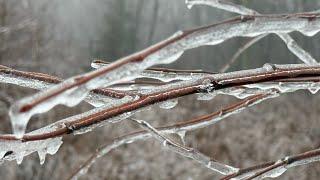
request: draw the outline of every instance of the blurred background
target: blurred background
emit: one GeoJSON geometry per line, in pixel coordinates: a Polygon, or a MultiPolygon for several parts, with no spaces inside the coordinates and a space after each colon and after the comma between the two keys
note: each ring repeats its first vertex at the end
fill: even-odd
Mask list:
{"type": "MultiPolygon", "coordinates": [[[[177,31],[215,23],[233,17],[234,14],[213,8],[202,6],[194,6],[190,11],[185,4],[185,0],[42,0],[0,0],[0,64],[20,70],[41,72],[64,78],[92,70],[89,65],[94,58],[112,61],[147,47],[170,36],[177,31]]],[[[207,128],[187,133],[187,144],[218,160],[237,167],[245,167],[320,147],[319,95],[313,95],[306,91],[299,91],[269,100],[207,128]]],[[[82,179],[215,179],[221,177],[192,161],[161,148],[158,142],[151,139],[123,146],[96,162],[96,163],[82,179]]],[[[111,143],[114,138],[139,128],[126,121],[118,124],[109,125],[80,136],[69,136],[64,139],[64,144],[55,156],[47,156],[45,164],[41,166],[36,153],[24,158],[23,164],[19,165],[14,162],[6,162],[0,165],[0,179],[65,179],[101,145],[111,143]]],[[[156,106],[137,115],[155,126],[179,122],[218,110],[224,105],[238,101],[234,98],[225,96],[217,97],[211,101],[197,101],[194,95],[179,99],[179,105],[171,110],[160,109],[156,106]]],[[[178,61],[165,67],[184,69],[202,69],[208,71],[219,71],[224,64],[228,62],[235,52],[247,42],[250,38],[235,38],[215,46],[207,46],[187,51],[178,61]]],[[[298,59],[287,50],[286,46],[276,35],[270,34],[244,52],[228,71],[259,67],[266,63],[301,63],[298,59]]],[[[254,9],[261,13],[289,13],[309,11],[320,9],[320,1],[302,0],[239,0],[232,1],[254,9]]],[[[37,91],[1,83],[0,100],[1,133],[10,133],[11,129],[7,112],[12,102],[37,91]]],[[[28,126],[30,131],[66,117],[92,109],[88,104],[83,103],[73,108],[59,106],[47,113],[34,116],[28,126]]],[[[319,179],[320,173],[319,162],[311,165],[291,169],[278,179],[319,179]]],[[[316,59],[320,60],[320,33],[313,37],[306,37],[299,33],[291,33],[295,40],[316,59]]]]}

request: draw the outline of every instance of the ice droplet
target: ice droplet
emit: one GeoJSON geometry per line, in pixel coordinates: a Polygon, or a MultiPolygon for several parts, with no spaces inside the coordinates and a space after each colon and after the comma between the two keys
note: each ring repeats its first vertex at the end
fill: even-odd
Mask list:
{"type": "Polygon", "coordinates": [[[46,151],[44,150],[39,150],[38,153],[40,164],[43,165],[45,161],[46,155],[46,151]]]}
{"type": "Polygon", "coordinates": [[[168,142],[166,141],[168,140],[164,140],[162,143],[163,146],[166,147],[168,142]]]}
{"type": "Polygon", "coordinates": [[[188,9],[190,9],[194,6],[193,5],[189,0],[185,0],[185,4],[186,4],[188,9]]]}
{"type": "Polygon", "coordinates": [[[160,108],[165,109],[171,109],[175,107],[178,103],[178,99],[171,99],[173,100],[168,100],[160,103],[159,106],[160,108]]]}
{"type": "Polygon", "coordinates": [[[17,164],[20,165],[22,163],[24,156],[22,155],[17,155],[16,158],[17,164]]]}

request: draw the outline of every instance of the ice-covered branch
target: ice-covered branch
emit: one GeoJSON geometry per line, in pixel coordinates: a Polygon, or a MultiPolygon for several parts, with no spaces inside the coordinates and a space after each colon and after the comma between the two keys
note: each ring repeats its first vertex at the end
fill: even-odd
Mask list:
{"type": "MultiPolygon", "coordinates": [[[[109,109],[115,106],[119,106],[122,104],[132,101],[132,97],[127,96],[121,99],[120,99],[113,104],[108,104],[98,108],[93,109],[89,111],[58,121],[47,126],[34,131],[28,133],[24,135],[22,140],[18,139],[14,136],[10,135],[1,135],[0,142],[0,161],[7,160],[17,160],[18,164],[22,162],[23,157],[35,152],[39,154],[40,161],[41,165],[45,159],[46,153],[53,154],[58,150],[62,143],[62,135],[68,133],[68,128],[67,124],[83,117],[87,117],[100,111],[104,109],[109,109]]],[[[109,121],[117,121],[122,118],[125,119],[127,115],[123,114],[113,118],[110,118],[109,121]]],[[[89,131],[92,129],[84,129],[74,133],[84,133],[89,131]]],[[[72,132],[72,129],[69,129],[69,132],[72,132]]]]}
{"type": "MultiPolygon", "coordinates": [[[[156,79],[164,82],[168,82],[178,80],[189,80],[202,77],[209,74],[213,74],[215,73],[199,70],[181,70],[162,68],[147,68],[147,69],[143,71],[138,75],[137,74],[136,78],[147,78],[156,79]]],[[[110,63],[100,60],[94,60],[91,64],[92,67],[96,69],[100,69],[101,68],[109,65],[110,63]]]]}
{"type": "MultiPolygon", "coordinates": [[[[277,96],[276,91],[269,94],[260,94],[252,96],[238,102],[225,107],[220,110],[213,113],[195,118],[172,125],[164,127],[157,128],[157,131],[163,134],[178,134],[181,138],[184,143],[185,136],[186,132],[210,126],[231,115],[239,113],[248,107],[252,106],[261,102],[267,99],[272,98],[277,96]]],[[[139,140],[145,140],[151,137],[151,134],[147,131],[141,131],[133,133],[114,139],[112,143],[101,147],[84,163],[72,174],[71,178],[75,179],[80,176],[84,174],[91,166],[93,164],[101,157],[107,154],[112,150],[120,146],[125,144],[132,143],[139,140]]]]}
{"type": "Polygon", "coordinates": [[[312,64],[316,64],[318,63],[310,54],[300,47],[292,37],[287,34],[281,33],[283,34],[278,34],[278,35],[286,44],[289,50],[295,55],[302,61],[307,64],[312,65],[312,64]]]}
{"type": "MultiPolygon", "coordinates": [[[[186,3],[190,9],[193,5],[200,5],[198,4],[208,5],[216,8],[221,9],[243,15],[252,15],[252,16],[256,15],[260,15],[257,11],[250,9],[240,5],[229,2],[228,2],[221,0],[186,0],[186,3]]],[[[286,44],[289,50],[295,55],[302,61],[307,64],[317,64],[318,62],[307,52],[297,44],[293,38],[289,35],[285,33],[281,33],[277,32],[276,33],[286,44]]],[[[250,47],[253,44],[249,44],[250,47]]]]}
{"type": "MultiPolygon", "coordinates": [[[[140,92],[143,96],[133,99],[130,95],[116,101],[111,105],[109,104],[69,118],[61,120],[48,126],[24,135],[20,140],[11,135],[0,135],[2,149],[0,154],[8,158],[14,156],[15,160],[39,149],[36,147],[44,147],[56,139],[60,141],[62,135],[70,133],[84,133],[89,131],[96,127],[101,126],[107,123],[120,121],[128,118],[143,108],[161,102],[167,102],[173,99],[183,96],[196,93],[210,93],[221,90],[226,94],[239,94],[244,93],[248,96],[248,90],[253,89],[253,95],[257,92],[269,92],[279,88],[279,92],[290,92],[294,90],[312,88],[317,90],[319,87],[320,66],[294,65],[272,65],[268,64],[261,68],[250,70],[220,74],[212,74],[203,79],[178,82],[169,85],[165,85],[159,89],[150,91],[144,90],[140,92]],[[237,87],[241,86],[247,86],[244,90],[239,92],[237,87]],[[44,145],[34,146],[39,143],[44,145]],[[261,89],[264,91],[258,91],[255,89],[261,89]],[[21,147],[21,149],[12,147],[21,147]]],[[[184,131],[207,126],[216,121],[200,121],[194,120],[187,125],[179,124],[174,127],[180,127],[179,131],[184,131]]],[[[239,106],[233,106],[229,109],[219,111],[219,113],[214,115],[217,119],[222,118],[231,114],[232,110],[239,106]]],[[[246,101],[246,105],[250,105],[250,101],[246,101]]]]}
{"type": "Polygon", "coordinates": [[[22,137],[30,117],[35,114],[46,112],[58,104],[64,104],[68,106],[73,106],[81,102],[91,90],[115,84],[119,82],[135,79],[143,70],[154,65],[171,63],[180,57],[184,51],[190,49],[205,45],[213,45],[218,44],[228,39],[235,37],[251,37],[269,33],[288,33],[294,31],[299,31],[306,35],[311,36],[315,35],[320,29],[320,14],[316,13],[303,13],[305,14],[274,15],[243,16],[231,19],[217,24],[177,33],[171,37],[146,49],[121,59],[107,66],[97,70],[70,78],[57,85],[51,87],[34,95],[22,99],[11,106],[9,113],[14,131],[17,137],[22,137]]]}
{"type": "Polygon", "coordinates": [[[311,151],[310,151],[296,155],[290,156],[285,157],[277,161],[269,162],[261,164],[247,168],[240,169],[237,173],[232,174],[222,178],[222,180],[237,179],[245,179],[247,180],[257,178],[261,179],[269,177],[270,178],[275,178],[281,176],[287,169],[298,166],[320,161],[320,149],[316,149],[311,151]]]}
{"type": "MultiPolygon", "coordinates": [[[[267,92],[271,89],[277,89],[282,93],[295,91],[301,89],[308,89],[315,93],[319,88],[320,65],[311,66],[302,64],[290,65],[280,65],[266,64],[261,68],[218,74],[212,74],[200,79],[172,83],[168,85],[159,86],[158,88],[149,90],[143,90],[139,91],[140,96],[123,98],[115,103],[111,106],[103,106],[100,108],[94,109],[82,115],[76,116],[70,121],[66,122],[65,126],[53,131],[35,135],[31,135],[23,136],[20,140],[27,141],[41,140],[56,137],[68,133],[86,131],[109,122],[113,122],[125,119],[131,116],[136,112],[148,106],[160,103],[164,103],[163,108],[173,108],[177,103],[176,99],[183,96],[199,93],[218,94],[226,94],[235,96],[240,98],[244,98],[262,92],[267,92]]],[[[15,140],[19,138],[9,135],[0,135],[0,139],[9,140],[15,140]]]]}
{"type": "Polygon", "coordinates": [[[237,172],[239,168],[236,168],[220,163],[205,155],[195,149],[179,144],[161,134],[161,132],[160,132],[145,121],[141,120],[131,119],[135,122],[141,127],[147,131],[165,147],[176,153],[181,155],[192,159],[212,170],[221,174],[226,175],[237,172]]]}
{"type": "Polygon", "coordinates": [[[229,2],[222,0],[186,0],[187,7],[191,9],[193,5],[208,5],[213,7],[231,12],[232,12],[243,15],[252,15],[259,14],[254,10],[250,9],[240,5],[229,2]]]}
{"type": "MultiPolygon", "coordinates": [[[[0,65],[0,83],[5,83],[12,84],[20,86],[39,90],[43,90],[48,88],[63,81],[62,79],[47,74],[41,73],[21,71],[17,70],[4,66],[0,65]]],[[[110,104],[117,100],[131,94],[127,92],[122,92],[104,88],[105,89],[96,89],[90,92],[85,99],[85,101],[96,107],[99,107],[103,105],[110,104]]]]}

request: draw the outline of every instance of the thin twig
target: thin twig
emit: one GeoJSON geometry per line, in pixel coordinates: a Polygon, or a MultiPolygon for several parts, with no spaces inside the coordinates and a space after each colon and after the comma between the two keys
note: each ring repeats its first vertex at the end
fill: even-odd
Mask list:
{"type": "Polygon", "coordinates": [[[263,34],[265,35],[262,35],[255,37],[250,40],[240,48],[237,51],[227,63],[221,68],[220,72],[226,72],[230,67],[238,58],[240,55],[250,47],[261,39],[265,37],[268,34],[263,34]]]}
{"type": "Polygon", "coordinates": [[[275,177],[279,176],[284,173],[287,169],[293,167],[307,164],[320,161],[320,149],[316,149],[314,150],[305,152],[297,155],[289,156],[283,158],[277,161],[275,161],[264,163],[250,167],[241,169],[236,173],[227,176],[221,179],[222,180],[228,180],[234,178],[241,177],[241,179],[246,178],[247,180],[252,179],[258,177],[264,178],[265,177],[275,177]]]}
{"type": "Polygon", "coordinates": [[[147,122],[142,120],[132,119],[132,120],[145,130],[147,131],[165,147],[178,154],[182,155],[182,156],[190,158],[196,161],[206,167],[214,171],[224,175],[227,175],[238,171],[238,169],[221,163],[216,161],[200,152],[195,149],[179,144],[161,134],[158,130],[153,127],[148,123],[147,122]]]}

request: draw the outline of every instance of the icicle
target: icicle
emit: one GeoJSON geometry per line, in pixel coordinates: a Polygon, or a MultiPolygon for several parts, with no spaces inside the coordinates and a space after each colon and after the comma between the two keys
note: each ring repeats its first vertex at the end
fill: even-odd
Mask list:
{"type": "Polygon", "coordinates": [[[9,114],[11,121],[13,129],[14,134],[20,139],[23,135],[25,131],[28,122],[32,115],[45,112],[49,109],[53,108],[56,105],[62,102],[66,105],[71,107],[77,104],[83,100],[87,95],[90,92],[83,86],[81,86],[81,87],[69,89],[69,90],[60,95],[55,98],[46,101],[41,104],[41,106],[37,106],[30,110],[26,110],[26,112],[21,112],[21,107],[27,105],[31,102],[36,98],[38,98],[37,93],[34,98],[33,96],[25,98],[12,105],[10,109],[9,114]]]}
{"type": "MultiPolygon", "coordinates": [[[[63,138],[60,137],[56,138],[48,139],[44,140],[32,141],[28,142],[14,141],[0,141],[0,154],[11,152],[12,152],[1,159],[10,161],[15,160],[16,160],[19,165],[22,161],[24,156],[26,156],[34,152],[38,153],[40,159],[40,163],[43,164],[45,159],[45,154],[47,154],[48,153],[52,155],[56,153],[60,147],[62,143],[62,139],[63,138]]],[[[35,133],[39,133],[41,131],[34,131],[35,133]]]]}
{"type": "Polygon", "coordinates": [[[40,164],[43,165],[45,161],[46,155],[46,151],[42,150],[39,150],[38,153],[40,164]]]}
{"type": "Polygon", "coordinates": [[[171,109],[175,107],[178,103],[178,99],[172,99],[170,100],[169,100],[159,103],[159,107],[163,109],[171,109]]]}
{"type": "Polygon", "coordinates": [[[188,9],[191,9],[193,7],[193,3],[192,2],[191,4],[189,0],[185,0],[185,4],[186,4],[188,9]]]}
{"type": "Polygon", "coordinates": [[[168,140],[164,140],[162,143],[163,146],[166,147],[168,142],[166,141],[168,140]]]}
{"type": "Polygon", "coordinates": [[[186,131],[181,131],[177,132],[177,133],[179,137],[180,137],[181,141],[183,144],[184,146],[186,144],[185,139],[186,131]]]}
{"type": "Polygon", "coordinates": [[[17,155],[16,157],[16,161],[19,166],[22,162],[24,157],[23,155],[17,155]]]}

